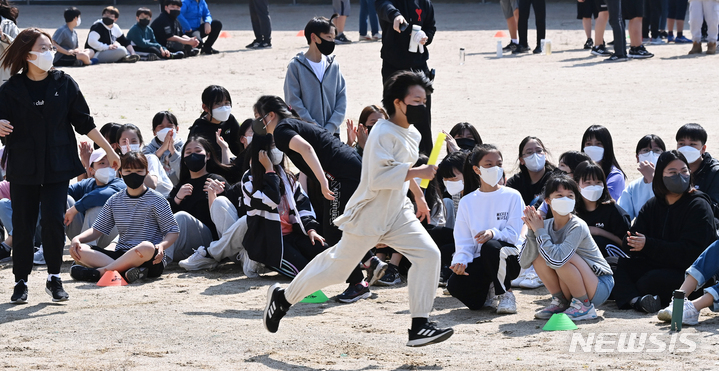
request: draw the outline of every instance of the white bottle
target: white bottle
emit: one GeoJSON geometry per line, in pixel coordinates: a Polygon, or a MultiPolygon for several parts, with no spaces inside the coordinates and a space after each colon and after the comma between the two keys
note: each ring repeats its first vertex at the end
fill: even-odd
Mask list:
{"type": "Polygon", "coordinates": [[[503,49],[501,40],[499,41],[497,41],[497,58],[501,58],[503,55],[503,49]]]}
{"type": "Polygon", "coordinates": [[[460,48],[459,51],[459,63],[460,65],[464,65],[465,63],[465,48],[460,48]]]}
{"type": "Polygon", "coordinates": [[[415,41],[415,36],[417,32],[421,31],[421,26],[417,25],[413,25],[411,34],[410,39],[408,52],[417,53],[419,50],[419,43],[415,41]]]}

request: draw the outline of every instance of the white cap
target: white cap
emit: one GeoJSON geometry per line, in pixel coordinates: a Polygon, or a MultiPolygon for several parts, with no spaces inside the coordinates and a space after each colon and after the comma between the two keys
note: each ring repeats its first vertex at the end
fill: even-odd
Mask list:
{"type": "Polygon", "coordinates": [[[90,157],[90,164],[92,164],[101,160],[105,157],[107,156],[106,152],[104,149],[100,148],[93,151],[90,157]]]}

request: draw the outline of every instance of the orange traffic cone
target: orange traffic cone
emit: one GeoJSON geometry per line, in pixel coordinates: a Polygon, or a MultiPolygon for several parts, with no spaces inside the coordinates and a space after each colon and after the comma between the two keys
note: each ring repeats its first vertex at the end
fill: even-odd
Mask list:
{"type": "Polygon", "coordinates": [[[230,34],[226,31],[222,31],[219,36],[219,38],[230,38],[230,34]]]}
{"type": "Polygon", "coordinates": [[[493,36],[496,38],[503,38],[509,36],[503,31],[499,31],[493,36]]]}
{"type": "Polygon", "coordinates": [[[101,287],[112,286],[124,286],[129,284],[125,280],[120,274],[119,272],[115,271],[107,271],[97,283],[97,286],[103,286],[101,287]]]}
{"type": "Polygon", "coordinates": [[[298,37],[302,37],[305,36],[304,31],[305,30],[300,30],[297,34],[296,36],[298,37]]]}

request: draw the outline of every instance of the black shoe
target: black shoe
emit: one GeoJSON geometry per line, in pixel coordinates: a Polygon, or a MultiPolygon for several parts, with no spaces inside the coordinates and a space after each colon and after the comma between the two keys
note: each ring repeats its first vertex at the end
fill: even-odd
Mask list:
{"type": "Polygon", "coordinates": [[[515,51],[519,46],[519,44],[513,42],[513,41],[509,41],[511,42],[501,50],[505,53],[511,53],[515,51]]]}
{"type": "Polygon", "coordinates": [[[66,301],[69,299],[69,295],[67,293],[63,288],[61,279],[57,277],[53,276],[50,280],[46,282],[46,292],[52,296],[52,301],[55,302],[66,301]]]}
{"type": "Polygon", "coordinates": [[[378,285],[387,286],[391,286],[402,283],[400,275],[396,266],[392,264],[389,264],[389,267],[386,272],[384,276],[377,281],[378,285]]]}
{"type": "Polygon", "coordinates": [[[271,41],[262,41],[258,47],[258,49],[272,48],[272,46],[271,41]]]}
{"type": "Polygon", "coordinates": [[[352,303],[362,299],[368,298],[370,295],[370,291],[367,282],[363,281],[354,285],[350,285],[344,292],[337,296],[337,301],[343,303],[352,303]]]}
{"type": "Polygon", "coordinates": [[[614,41],[610,41],[612,42],[608,42],[607,45],[609,46],[613,46],[614,45],[614,41]]]}
{"type": "Polygon", "coordinates": [[[84,62],[80,60],[78,60],[76,59],[73,63],[73,67],[84,67],[84,62]]]}
{"type": "Polygon", "coordinates": [[[3,242],[4,243],[0,244],[0,260],[2,260],[10,257],[11,255],[11,249],[3,242]]]}
{"type": "Polygon", "coordinates": [[[527,53],[531,50],[530,49],[528,46],[518,45],[516,49],[514,50],[512,54],[516,54],[527,53]]]}
{"type": "Polygon", "coordinates": [[[542,50],[540,45],[537,45],[535,49],[533,50],[533,54],[538,54],[542,53],[542,50]]]}
{"type": "Polygon", "coordinates": [[[129,269],[124,273],[125,279],[126,280],[128,284],[134,282],[138,280],[146,277],[147,269],[148,268],[140,267],[134,267],[129,269]]]}
{"type": "Polygon", "coordinates": [[[661,303],[658,296],[653,296],[648,294],[643,296],[635,302],[634,306],[635,310],[642,312],[650,313],[654,313],[658,312],[661,308],[661,303]]]}
{"type": "Polygon", "coordinates": [[[182,59],[186,56],[185,55],[183,51],[177,51],[179,52],[174,52],[170,54],[170,59],[182,59]]]}
{"type": "Polygon", "coordinates": [[[249,44],[245,46],[247,47],[245,48],[254,49],[259,48],[261,43],[262,42],[256,39],[249,44]]]}
{"type": "Polygon", "coordinates": [[[388,264],[382,261],[374,255],[370,262],[370,266],[366,268],[367,276],[366,281],[367,279],[368,286],[372,286],[380,279],[384,276],[388,268],[388,264]]]}
{"type": "Polygon", "coordinates": [[[22,280],[16,284],[14,288],[13,294],[11,297],[11,303],[16,304],[23,304],[27,303],[28,291],[27,285],[22,280]]]}
{"type": "Polygon", "coordinates": [[[344,33],[342,33],[335,38],[335,43],[338,44],[348,44],[352,42],[352,41],[348,39],[344,33]]]}
{"type": "Polygon", "coordinates": [[[200,49],[196,48],[192,48],[189,53],[189,57],[193,57],[198,55],[200,51],[200,49]]]}
{"type": "Polygon", "coordinates": [[[149,61],[155,61],[159,59],[159,57],[155,54],[153,53],[149,53],[147,56],[146,60],[149,61]]]}
{"type": "Polygon", "coordinates": [[[584,49],[587,50],[592,49],[592,48],[594,45],[593,40],[592,38],[588,38],[585,43],[584,45],[584,49]]]}
{"type": "Polygon", "coordinates": [[[78,281],[93,282],[98,282],[101,277],[100,273],[97,269],[85,267],[80,265],[72,265],[70,271],[70,276],[74,279],[78,281]]]}
{"type": "Polygon", "coordinates": [[[219,51],[212,48],[204,48],[201,50],[201,54],[204,55],[208,55],[217,54],[221,53],[219,51]]]}
{"type": "Polygon", "coordinates": [[[139,60],[139,56],[137,55],[126,55],[116,62],[119,63],[134,63],[138,61],[139,60]]]}
{"type": "Polygon", "coordinates": [[[613,62],[624,62],[628,61],[628,60],[627,56],[621,56],[615,53],[613,53],[604,61],[613,62]]]}
{"type": "Polygon", "coordinates": [[[593,55],[604,57],[608,57],[612,55],[612,53],[607,50],[606,46],[603,43],[602,45],[598,45],[593,47],[591,53],[593,55]]]}
{"type": "Polygon", "coordinates": [[[453,328],[437,328],[435,322],[427,322],[419,331],[413,332],[412,330],[408,330],[409,336],[409,342],[405,345],[412,347],[418,347],[441,342],[446,340],[453,335],[453,328]]]}
{"type": "Polygon", "coordinates": [[[668,32],[666,31],[660,31],[659,34],[660,38],[663,39],[667,39],[668,37],[668,32]]]}
{"type": "Polygon", "coordinates": [[[642,45],[635,47],[631,47],[629,52],[627,56],[630,58],[637,59],[645,59],[650,58],[654,56],[655,55],[647,51],[643,45],[642,45]]]}
{"type": "Polygon", "coordinates": [[[286,314],[289,308],[280,304],[280,296],[284,294],[278,283],[275,283],[268,289],[267,302],[264,312],[263,319],[263,323],[266,329],[272,333],[276,333],[278,329],[281,318],[286,314]]]}

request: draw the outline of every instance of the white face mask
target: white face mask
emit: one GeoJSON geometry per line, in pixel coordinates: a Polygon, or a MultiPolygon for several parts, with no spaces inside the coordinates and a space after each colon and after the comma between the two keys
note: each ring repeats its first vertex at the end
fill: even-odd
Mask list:
{"type": "Polygon", "coordinates": [[[528,157],[524,157],[523,159],[528,170],[532,172],[536,172],[540,171],[545,167],[546,159],[544,154],[535,153],[528,157]]]}
{"type": "MultiPolygon", "coordinates": [[[[138,144],[131,144],[129,145],[130,149],[128,150],[135,152],[141,151],[140,150],[140,145],[138,144]]],[[[127,145],[121,145],[121,152],[123,155],[127,153],[128,151],[127,145]]]]}
{"type": "Polygon", "coordinates": [[[602,185],[591,185],[593,186],[588,186],[581,189],[581,193],[584,198],[590,201],[594,202],[600,199],[604,191],[604,186],[602,185]]]}
{"type": "Polygon", "coordinates": [[[284,154],[283,152],[276,148],[272,148],[270,152],[270,158],[273,165],[279,165],[282,161],[284,154]]]}
{"type": "Polygon", "coordinates": [[[688,163],[693,163],[697,161],[701,156],[701,151],[691,146],[684,146],[677,149],[677,151],[678,151],[684,155],[688,163]]]}
{"type": "MultiPolygon", "coordinates": [[[[160,142],[164,142],[168,133],[174,129],[171,128],[165,128],[157,132],[156,136],[160,142]]],[[[178,138],[178,134],[177,130],[174,130],[173,136],[174,140],[174,142],[177,142],[178,138]]]]}
{"type": "Polygon", "coordinates": [[[583,152],[586,153],[594,162],[598,162],[602,161],[604,153],[604,149],[603,147],[593,146],[585,146],[583,152]]]}
{"type": "Polygon", "coordinates": [[[47,71],[52,68],[53,64],[54,56],[55,55],[52,51],[48,51],[41,53],[33,51],[29,52],[37,57],[35,60],[28,60],[28,62],[33,64],[43,71],[47,71]]]}
{"type": "Polygon", "coordinates": [[[571,199],[567,197],[563,197],[559,198],[551,199],[551,203],[550,205],[553,211],[557,214],[563,216],[567,215],[573,211],[575,206],[575,200],[571,199]]]}
{"type": "Polygon", "coordinates": [[[453,196],[463,191],[464,189],[464,185],[463,180],[451,181],[444,180],[443,182],[444,182],[446,189],[449,194],[453,196]]]}
{"type": "Polygon", "coordinates": [[[105,168],[97,169],[95,172],[95,177],[100,183],[107,184],[116,177],[116,171],[111,167],[107,167],[105,168]]]}
{"type": "Polygon", "coordinates": [[[484,182],[493,187],[497,185],[502,178],[503,174],[503,169],[498,166],[494,166],[489,168],[479,167],[480,171],[480,177],[484,182]]]}
{"type": "Polygon", "coordinates": [[[81,19],[82,18],[78,17],[76,27],[80,26],[81,24],[81,19]]]}
{"type": "Polygon", "coordinates": [[[244,137],[246,141],[246,146],[249,146],[251,144],[253,136],[244,136],[244,137]]]}
{"type": "Polygon", "coordinates": [[[659,154],[650,151],[650,152],[643,154],[639,154],[638,157],[639,162],[647,161],[655,165],[659,157],[659,154]]]}
{"type": "Polygon", "coordinates": [[[221,106],[223,107],[214,108],[212,111],[212,117],[217,120],[223,122],[228,120],[231,113],[231,106],[221,106]]]}

